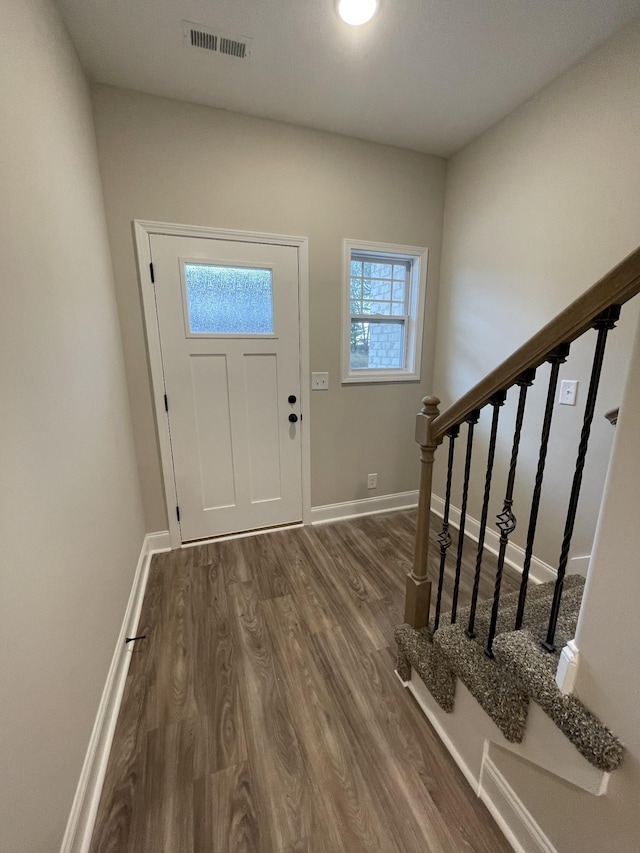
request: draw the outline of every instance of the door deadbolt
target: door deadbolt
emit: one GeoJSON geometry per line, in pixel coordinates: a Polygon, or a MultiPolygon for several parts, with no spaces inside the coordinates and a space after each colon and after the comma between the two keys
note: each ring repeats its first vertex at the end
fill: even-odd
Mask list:
{"type": "Polygon", "coordinates": [[[297,399],[295,395],[289,395],[288,398],[288,403],[292,405],[296,403],[297,399]]]}

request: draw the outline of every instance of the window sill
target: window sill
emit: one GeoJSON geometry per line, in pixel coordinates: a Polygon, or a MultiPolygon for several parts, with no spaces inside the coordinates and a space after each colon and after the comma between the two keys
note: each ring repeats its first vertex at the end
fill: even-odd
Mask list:
{"type": "Polygon", "coordinates": [[[405,382],[420,382],[420,374],[413,372],[369,372],[363,371],[362,374],[351,374],[342,378],[341,384],[345,385],[350,384],[390,383],[405,382]]]}

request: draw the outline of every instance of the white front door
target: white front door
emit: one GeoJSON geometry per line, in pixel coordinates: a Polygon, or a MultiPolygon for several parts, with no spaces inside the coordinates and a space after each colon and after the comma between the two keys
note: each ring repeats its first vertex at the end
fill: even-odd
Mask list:
{"type": "Polygon", "coordinates": [[[300,415],[300,360],[298,290],[298,251],[297,247],[204,238],[150,234],[150,247],[155,283],[155,296],[179,523],[183,542],[230,533],[302,521],[300,415]]]}

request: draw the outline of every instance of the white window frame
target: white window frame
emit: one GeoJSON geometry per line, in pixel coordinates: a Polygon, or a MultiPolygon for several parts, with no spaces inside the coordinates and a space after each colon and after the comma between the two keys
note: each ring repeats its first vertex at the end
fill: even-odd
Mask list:
{"type": "Polygon", "coordinates": [[[343,244],[343,309],[342,350],[342,384],[356,384],[388,382],[419,381],[421,377],[421,369],[426,289],[428,248],[420,247],[344,239],[343,244]],[[380,368],[352,369],[350,365],[350,340],[352,315],[350,308],[350,277],[352,255],[354,251],[392,262],[411,262],[409,281],[409,293],[407,297],[407,313],[405,323],[405,363],[403,368],[380,368]]]}

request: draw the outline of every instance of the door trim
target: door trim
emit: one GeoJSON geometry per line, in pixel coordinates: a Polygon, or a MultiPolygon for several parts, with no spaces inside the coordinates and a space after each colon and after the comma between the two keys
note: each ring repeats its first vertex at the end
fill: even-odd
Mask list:
{"type": "Polygon", "coordinates": [[[177,499],[172,460],[168,419],[164,404],[164,382],[159,331],[157,322],[154,290],[150,275],[151,254],[150,247],[150,235],[159,235],[214,239],[295,247],[298,251],[300,369],[301,391],[301,421],[302,515],[304,525],[311,523],[310,460],[310,385],[309,340],[308,265],[308,238],[302,237],[139,220],[134,220],[132,224],[147,346],[147,352],[152,383],[152,392],[161,460],[168,524],[172,549],[183,547],[175,511],[177,499]]]}

